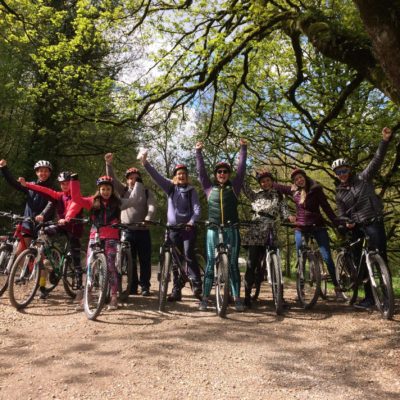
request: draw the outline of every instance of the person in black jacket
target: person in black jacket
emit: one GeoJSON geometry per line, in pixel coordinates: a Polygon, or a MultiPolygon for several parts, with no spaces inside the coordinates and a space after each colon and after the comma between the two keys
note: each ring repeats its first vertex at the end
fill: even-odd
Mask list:
{"type": "MultiPolygon", "coordinates": [[[[339,218],[345,222],[347,228],[351,230],[354,241],[362,237],[366,234],[370,237],[371,244],[378,249],[387,264],[387,242],[383,219],[383,205],[381,200],[375,192],[375,188],[372,181],[374,177],[378,172],[382,164],[392,136],[392,132],[390,128],[385,127],[382,131],[382,139],[374,156],[366,168],[361,173],[353,173],[350,163],[346,159],[342,158],[335,160],[332,165],[332,168],[340,182],[336,189],[336,201],[339,218]],[[361,230],[361,223],[363,227],[361,230]]],[[[365,299],[355,305],[358,308],[368,309],[374,305],[374,301],[370,282],[365,283],[365,299]]],[[[354,260],[358,263],[361,256],[361,244],[353,247],[354,260]]]]}

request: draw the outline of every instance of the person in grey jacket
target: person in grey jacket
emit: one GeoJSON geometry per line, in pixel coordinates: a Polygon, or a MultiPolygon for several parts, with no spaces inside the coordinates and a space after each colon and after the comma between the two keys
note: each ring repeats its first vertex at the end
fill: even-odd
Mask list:
{"type": "Polygon", "coordinates": [[[130,243],[131,247],[133,265],[132,284],[129,294],[138,294],[138,287],[140,284],[142,296],[150,296],[151,260],[151,237],[149,229],[146,225],[141,226],[135,225],[144,221],[149,221],[154,220],[156,211],[156,202],[153,193],[144,186],[141,179],[140,171],[135,167],[130,168],[125,172],[126,184],[118,180],[112,166],[113,156],[112,152],[105,155],[106,167],[106,173],[113,178],[115,192],[122,198],[129,198],[131,191],[137,186],[144,194],[137,199],[140,203],[121,211],[121,222],[128,225],[132,224],[129,228],[127,234],[127,239],[130,243]],[[140,278],[138,277],[137,264],[138,257],[140,269],[140,278]]]}
{"type": "MultiPolygon", "coordinates": [[[[183,252],[187,263],[188,275],[192,282],[193,293],[197,299],[201,299],[202,287],[200,269],[195,255],[196,231],[195,222],[200,218],[200,203],[196,189],[190,184],[188,174],[188,169],[185,165],[181,164],[176,165],[173,171],[173,177],[171,180],[162,176],[147,160],[147,153],[142,155],[141,160],[143,166],[160,188],[166,193],[168,205],[167,212],[167,221],[168,225],[186,224],[187,226],[177,231],[173,230],[169,232],[169,240],[178,246],[183,252]]],[[[174,283],[172,292],[168,297],[168,301],[180,301],[182,287],[177,274],[174,274],[174,283]]]]}
{"type": "MultiPolygon", "coordinates": [[[[377,196],[373,182],[373,178],[378,172],[383,162],[385,156],[392,136],[392,132],[390,128],[385,127],[382,131],[382,139],[374,156],[366,168],[361,173],[353,173],[350,162],[343,158],[338,159],[333,162],[332,167],[339,181],[336,191],[336,201],[339,217],[352,232],[353,240],[369,235],[371,244],[375,247],[379,249],[380,253],[387,264],[387,240],[384,226],[383,215],[383,205],[381,199],[377,196]]],[[[369,280],[365,285],[365,299],[356,305],[356,307],[367,309],[375,305],[369,280]]],[[[361,244],[357,246],[353,246],[354,258],[357,264],[361,256],[361,244]]]]}

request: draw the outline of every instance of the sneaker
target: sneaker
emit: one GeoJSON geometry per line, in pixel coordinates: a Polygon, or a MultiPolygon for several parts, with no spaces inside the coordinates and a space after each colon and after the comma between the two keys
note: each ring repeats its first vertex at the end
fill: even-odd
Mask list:
{"type": "Polygon", "coordinates": [[[181,291],[176,291],[174,290],[167,298],[168,302],[172,302],[181,301],[181,291]]]}
{"type": "Polygon", "coordinates": [[[373,300],[366,298],[365,299],[355,304],[354,305],[355,308],[369,310],[367,309],[371,309],[375,304],[373,300]]]}
{"type": "Polygon", "coordinates": [[[244,302],[244,306],[250,309],[251,307],[252,309],[252,304],[251,297],[245,297],[244,302]]]}
{"type": "Polygon", "coordinates": [[[49,295],[49,291],[44,287],[39,287],[40,295],[39,294],[39,299],[43,300],[47,299],[48,295],[49,295]]]}
{"type": "Polygon", "coordinates": [[[138,295],[139,293],[138,294],[138,290],[137,288],[133,288],[131,289],[129,294],[132,295],[138,295]]]}
{"type": "Polygon", "coordinates": [[[117,295],[112,295],[111,298],[110,302],[107,309],[110,310],[117,310],[118,308],[118,302],[117,295]]]}
{"type": "Polygon", "coordinates": [[[207,311],[208,304],[208,300],[207,299],[203,299],[203,301],[202,299],[199,305],[199,311],[207,311]]]}
{"type": "Polygon", "coordinates": [[[234,306],[235,306],[236,311],[241,312],[245,311],[244,310],[244,307],[242,302],[240,301],[242,300],[235,300],[234,306]]]}
{"type": "Polygon", "coordinates": [[[150,292],[150,290],[146,288],[144,289],[142,289],[141,294],[142,296],[147,297],[151,295],[150,292]]]}
{"type": "Polygon", "coordinates": [[[342,302],[347,301],[347,299],[345,295],[343,293],[340,287],[338,286],[336,287],[335,288],[335,297],[337,301],[341,301],[342,302]]]}

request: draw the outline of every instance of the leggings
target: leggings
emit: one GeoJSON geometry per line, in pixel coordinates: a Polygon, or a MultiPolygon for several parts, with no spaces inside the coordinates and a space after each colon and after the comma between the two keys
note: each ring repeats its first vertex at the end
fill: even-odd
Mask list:
{"type": "MultiPolygon", "coordinates": [[[[238,261],[240,244],[240,236],[237,228],[225,228],[224,233],[224,243],[229,247],[229,264],[230,286],[232,295],[236,298],[240,296],[240,274],[238,265],[238,261]]],[[[214,229],[208,229],[206,238],[207,258],[207,263],[204,281],[204,297],[208,297],[211,291],[214,279],[215,249],[218,243],[218,231],[214,229]]]]}

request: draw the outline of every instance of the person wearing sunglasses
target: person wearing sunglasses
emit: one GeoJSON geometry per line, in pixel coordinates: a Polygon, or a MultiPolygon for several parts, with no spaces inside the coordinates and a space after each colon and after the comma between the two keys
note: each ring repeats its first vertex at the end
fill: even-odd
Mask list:
{"type": "MultiPolygon", "coordinates": [[[[241,138],[239,160],[235,178],[231,180],[231,174],[232,170],[230,164],[223,162],[217,163],[213,169],[214,179],[210,180],[206,170],[202,153],[203,143],[199,141],[196,145],[196,164],[199,180],[206,195],[208,203],[208,220],[216,224],[231,223],[235,223],[239,222],[238,211],[238,199],[243,183],[245,174],[247,153],[247,142],[241,138]]],[[[244,307],[240,299],[240,274],[238,264],[240,241],[239,231],[237,227],[227,226],[224,233],[224,239],[231,249],[229,262],[230,274],[230,285],[233,298],[234,297],[236,311],[243,311],[244,307]]],[[[215,250],[218,240],[218,231],[214,228],[208,228],[206,235],[207,262],[204,280],[203,298],[199,308],[202,311],[206,311],[208,306],[208,298],[210,294],[214,279],[214,268],[215,250]]]]}
{"type": "MultiPolygon", "coordinates": [[[[387,151],[389,143],[392,137],[392,132],[390,128],[385,127],[382,131],[382,139],[374,156],[366,168],[361,173],[354,173],[350,162],[344,158],[340,158],[334,161],[331,166],[339,182],[336,188],[336,201],[339,218],[345,222],[347,228],[351,230],[354,241],[367,235],[370,237],[371,242],[378,250],[387,264],[387,240],[384,226],[383,215],[383,205],[380,197],[376,194],[373,179],[379,171],[387,151]],[[359,228],[361,223],[364,229],[359,228]]],[[[365,298],[360,302],[354,306],[363,309],[368,309],[374,306],[374,301],[370,282],[364,283],[365,294],[365,298]]],[[[360,259],[362,242],[352,247],[354,258],[357,264],[360,259]]]]}

